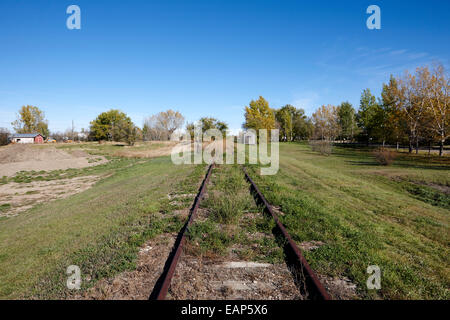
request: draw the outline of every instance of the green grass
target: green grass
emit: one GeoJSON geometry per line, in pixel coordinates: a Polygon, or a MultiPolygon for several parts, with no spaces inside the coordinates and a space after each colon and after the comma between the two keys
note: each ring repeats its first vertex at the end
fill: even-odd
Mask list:
{"type": "Polygon", "coordinates": [[[255,205],[253,200],[249,192],[249,186],[245,180],[242,171],[238,166],[234,165],[235,166],[222,166],[215,169],[215,175],[212,179],[212,185],[210,189],[209,196],[202,205],[203,206],[209,209],[212,219],[219,223],[227,224],[238,223],[244,213],[252,210],[257,211],[258,209],[255,205]]]}
{"type": "Polygon", "coordinates": [[[116,152],[124,149],[126,145],[123,143],[104,143],[100,144],[97,142],[84,142],[86,143],[74,144],[60,144],[56,145],[56,148],[69,152],[81,149],[87,153],[93,155],[100,155],[108,157],[106,158],[112,157],[116,152]]]}
{"type": "MultiPolygon", "coordinates": [[[[356,283],[361,298],[406,299],[449,299],[450,276],[449,267],[449,196],[429,186],[450,186],[449,158],[443,158],[402,154],[388,167],[378,165],[368,149],[334,148],[331,156],[322,156],[303,144],[283,143],[280,147],[280,172],[274,176],[259,176],[257,166],[249,166],[249,172],[270,202],[281,207],[284,214],[280,218],[296,242],[316,240],[324,242],[322,247],[304,254],[312,267],[321,274],[349,278],[356,283]],[[367,265],[379,265],[382,272],[382,290],[366,290],[367,265]]],[[[138,249],[145,241],[165,232],[178,232],[186,221],[173,211],[191,206],[193,197],[169,199],[168,194],[196,194],[206,166],[173,166],[169,157],[142,160],[117,158],[112,155],[125,147],[87,143],[80,146],[88,152],[107,156],[112,161],[95,167],[44,172],[22,172],[11,178],[2,177],[0,184],[15,181],[20,183],[68,178],[86,175],[101,175],[101,180],[88,190],[70,197],[38,205],[16,217],[0,220],[0,299],[25,298],[59,298],[71,295],[65,287],[67,266],[74,264],[81,267],[84,291],[100,279],[113,276],[122,271],[135,269],[138,249]]],[[[254,202],[239,166],[222,165],[214,169],[208,189],[209,197],[201,204],[210,214],[207,219],[195,222],[189,230],[190,243],[203,255],[225,255],[232,246],[238,247],[235,252],[241,259],[279,263],[284,259],[279,241],[271,235],[274,224],[271,218],[264,215],[254,202]],[[256,238],[252,234],[265,235],[256,238]]],[[[79,149],[80,145],[62,145],[62,149],[79,149]]],[[[9,209],[6,204],[0,207],[0,211],[9,209]]]]}
{"type": "Polygon", "coordinates": [[[8,203],[4,204],[1,204],[0,207],[0,212],[6,211],[10,209],[11,207],[12,206],[8,203]]]}
{"type": "Polygon", "coordinates": [[[403,180],[437,184],[449,186],[449,158],[439,159],[435,157],[401,155],[390,167],[377,165],[372,155],[366,150],[354,150],[336,147],[332,155],[327,157],[311,151],[310,147],[302,144],[280,144],[280,170],[276,176],[259,176],[257,167],[250,167],[251,174],[270,203],[280,206],[285,215],[280,218],[296,242],[316,240],[325,242],[324,246],[305,254],[312,267],[320,273],[331,276],[348,277],[357,284],[359,293],[364,298],[405,299],[449,299],[450,276],[449,269],[449,210],[429,201],[436,197],[419,193],[413,194],[404,187],[403,180]],[[382,272],[382,290],[367,290],[365,283],[368,277],[366,273],[367,265],[378,265],[382,272]]]}
{"type": "Polygon", "coordinates": [[[190,248],[192,253],[205,256],[228,255],[230,247],[241,260],[281,263],[284,259],[283,251],[279,243],[272,233],[275,224],[271,217],[263,214],[262,208],[258,207],[250,191],[250,186],[246,180],[241,167],[237,165],[220,165],[215,168],[207,189],[208,197],[201,203],[201,207],[207,210],[207,220],[195,221],[189,229],[190,248]]]}
{"type": "Polygon", "coordinates": [[[406,190],[420,200],[435,206],[441,207],[450,210],[450,195],[441,192],[433,189],[431,187],[423,186],[412,183],[405,183],[404,186],[405,190],[406,190]]]}
{"type": "Polygon", "coordinates": [[[23,171],[17,172],[13,177],[4,177],[0,182],[4,184],[11,182],[22,183],[30,183],[36,181],[48,181],[64,179],[71,179],[71,178],[89,175],[107,175],[127,168],[128,167],[143,161],[142,159],[118,158],[112,158],[109,162],[95,166],[76,169],[57,170],[47,171],[23,171]]]}
{"type": "Polygon", "coordinates": [[[213,255],[217,254],[221,255],[225,254],[228,247],[234,243],[233,239],[230,234],[220,228],[218,224],[216,224],[210,220],[205,220],[207,221],[196,222],[189,228],[188,237],[191,242],[196,246],[195,251],[196,254],[205,255],[213,255]]]}
{"type": "Polygon", "coordinates": [[[39,205],[14,218],[0,221],[0,298],[6,299],[26,297],[57,298],[70,294],[65,287],[66,276],[65,271],[68,266],[74,264],[80,266],[83,279],[92,279],[83,282],[82,289],[92,285],[99,279],[112,276],[124,270],[134,269],[138,248],[145,240],[163,232],[178,231],[184,222],[170,213],[179,207],[166,202],[167,194],[177,190],[181,192],[195,192],[198,184],[204,173],[204,166],[174,166],[168,157],[138,162],[125,159],[126,163],[116,162],[117,167],[108,167],[110,175],[98,182],[88,190],[70,197],[39,205]]]}

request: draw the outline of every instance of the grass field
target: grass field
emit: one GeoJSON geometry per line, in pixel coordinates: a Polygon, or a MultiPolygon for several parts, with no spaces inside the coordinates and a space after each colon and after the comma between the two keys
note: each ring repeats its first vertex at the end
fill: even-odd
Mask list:
{"type": "Polygon", "coordinates": [[[378,165],[368,151],[342,148],[336,148],[331,156],[323,156],[310,150],[309,146],[298,144],[280,144],[280,172],[274,176],[257,176],[258,170],[254,169],[252,174],[271,204],[280,206],[285,215],[281,217],[296,242],[315,240],[325,242],[323,246],[305,254],[313,268],[322,274],[340,277],[347,277],[357,284],[361,298],[406,299],[449,299],[450,272],[449,267],[449,194],[441,191],[450,185],[450,158],[402,155],[389,167],[378,165]],[[368,265],[379,265],[382,273],[382,289],[377,291],[366,289],[366,270],[368,265]]]}
{"type": "MultiPolygon", "coordinates": [[[[158,212],[176,209],[170,206],[167,200],[167,194],[180,188],[195,193],[197,186],[203,175],[202,166],[173,166],[168,156],[151,160],[119,160],[95,169],[89,174],[102,174],[103,178],[90,189],[68,198],[38,205],[19,216],[0,221],[0,298],[14,298],[25,297],[52,298],[65,296],[66,267],[73,264],[80,266],[86,279],[91,278],[91,283],[100,278],[113,275],[123,270],[133,268],[137,251],[144,241],[160,232],[171,224],[156,215],[158,212]]],[[[172,221],[178,226],[180,222],[172,221]]]]}
{"type": "MultiPolygon", "coordinates": [[[[312,267],[322,275],[342,278],[347,277],[357,285],[359,297],[366,299],[449,299],[450,274],[449,265],[449,214],[450,158],[429,157],[425,155],[400,155],[390,167],[378,165],[369,151],[339,147],[329,157],[314,152],[305,144],[280,144],[280,170],[276,176],[260,176],[256,166],[249,166],[249,172],[268,200],[283,211],[281,219],[297,243],[314,240],[324,242],[322,246],[305,254],[312,267]],[[366,270],[368,265],[378,265],[382,272],[382,290],[366,290],[366,270]]],[[[99,279],[113,276],[124,270],[133,270],[139,247],[148,239],[165,232],[177,232],[185,222],[167,213],[190,206],[193,198],[186,197],[180,204],[172,204],[166,195],[175,193],[195,194],[205,172],[206,166],[174,166],[168,156],[149,159],[119,157],[115,156],[120,146],[87,144],[81,147],[93,154],[107,156],[110,162],[93,167],[52,172],[24,172],[1,183],[49,180],[95,174],[101,178],[92,188],[67,198],[40,204],[17,216],[0,220],[0,298],[58,298],[71,296],[65,286],[67,266],[79,265],[83,273],[83,289],[92,286],[99,279]]],[[[201,252],[219,254],[234,243],[227,240],[227,233],[214,231],[243,219],[245,212],[258,212],[247,193],[248,187],[238,166],[222,166],[215,171],[211,186],[212,197],[204,203],[213,214],[209,222],[199,224],[192,230],[191,237],[195,239],[209,229],[211,234],[199,243],[201,252]]],[[[272,256],[263,257],[262,252],[241,252],[242,259],[281,261],[273,242],[261,244],[261,248],[274,251],[272,256]]],[[[253,221],[246,221],[248,229],[262,232],[270,229],[270,224],[260,216],[253,221]]],[[[69,151],[80,146],[60,146],[69,151]]],[[[235,241],[248,241],[245,237],[235,237],[235,241]]]]}

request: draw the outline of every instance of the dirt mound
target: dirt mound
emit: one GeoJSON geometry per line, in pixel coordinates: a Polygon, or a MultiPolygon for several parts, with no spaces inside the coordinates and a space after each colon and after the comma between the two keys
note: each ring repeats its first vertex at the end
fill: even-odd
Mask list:
{"type": "Polygon", "coordinates": [[[64,170],[71,168],[82,168],[102,164],[108,162],[103,156],[92,156],[81,150],[76,150],[70,153],[64,151],[48,145],[21,145],[17,144],[0,148],[0,177],[5,176],[12,176],[21,171],[41,171],[64,170]]]}
{"type": "Polygon", "coordinates": [[[27,161],[43,161],[60,160],[71,159],[75,157],[61,150],[59,150],[53,147],[15,144],[0,149],[0,163],[9,163],[27,161]]]}

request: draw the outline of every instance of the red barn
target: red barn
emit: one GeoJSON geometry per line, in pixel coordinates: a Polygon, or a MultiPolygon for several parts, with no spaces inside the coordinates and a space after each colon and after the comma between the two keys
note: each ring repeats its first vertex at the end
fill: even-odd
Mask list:
{"type": "Polygon", "coordinates": [[[34,134],[15,134],[11,136],[11,141],[14,143],[24,143],[22,144],[30,143],[39,144],[44,143],[44,139],[42,135],[37,133],[32,133],[34,134]]]}
{"type": "Polygon", "coordinates": [[[37,144],[44,143],[44,139],[42,135],[38,134],[38,135],[34,137],[34,143],[37,144]]]}

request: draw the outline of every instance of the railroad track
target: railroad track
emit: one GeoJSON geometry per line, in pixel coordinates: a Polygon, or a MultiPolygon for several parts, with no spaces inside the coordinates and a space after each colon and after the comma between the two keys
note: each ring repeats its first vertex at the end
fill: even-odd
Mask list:
{"type": "MultiPolygon", "coordinates": [[[[245,177],[250,184],[256,201],[263,205],[264,210],[273,218],[276,224],[276,236],[283,238],[284,248],[283,248],[286,258],[286,262],[289,266],[291,271],[297,275],[302,275],[301,279],[296,281],[302,281],[303,290],[308,293],[308,299],[317,300],[327,300],[331,299],[326,290],[304,257],[301,251],[292,239],[284,226],[280,221],[277,215],[243,166],[245,177]]],[[[214,165],[214,163],[208,167],[206,175],[201,185],[198,193],[191,208],[188,220],[181,230],[175,242],[173,249],[166,262],[163,272],[159,278],[149,298],[157,300],[165,300],[167,295],[179,260],[182,254],[186,239],[189,227],[196,218],[198,209],[206,190],[214,165]]]]}

